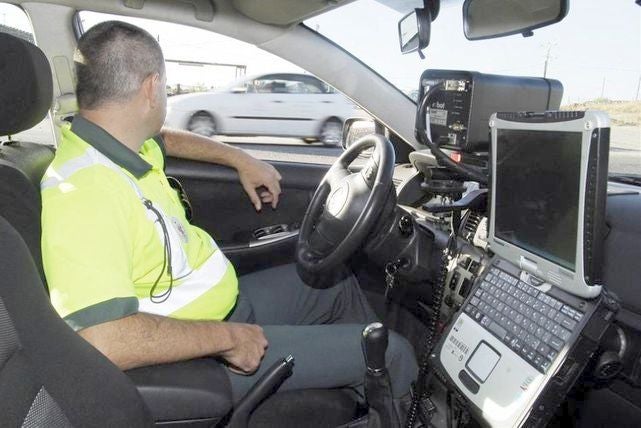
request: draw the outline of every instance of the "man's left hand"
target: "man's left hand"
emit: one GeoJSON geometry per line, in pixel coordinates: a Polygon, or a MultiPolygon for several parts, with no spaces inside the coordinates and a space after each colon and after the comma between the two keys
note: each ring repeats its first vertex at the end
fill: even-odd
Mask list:
{"type": "Polygon", "coordinates": [[[260,211],[263,203],[271,205],[275,210],[278,203],[281,190],[279,181],[283,178],[272,165],[263,161],[247,156],[243,161],[241,165],[237,168],[241,184],[248,195],[257,212],[260,211]]]}

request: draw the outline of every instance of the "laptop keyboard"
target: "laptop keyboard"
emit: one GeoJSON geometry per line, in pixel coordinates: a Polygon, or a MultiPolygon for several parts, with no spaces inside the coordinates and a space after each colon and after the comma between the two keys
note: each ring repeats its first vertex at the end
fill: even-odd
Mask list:
{"type": "Polygon", "coordinates": [[[496,267],[492,266],[464,308],[465,312],[540,372],[545,374],[555,358],[571,337],[572,333],[583,317],[583,313],[521,281],[516,277],[496,267]]]}

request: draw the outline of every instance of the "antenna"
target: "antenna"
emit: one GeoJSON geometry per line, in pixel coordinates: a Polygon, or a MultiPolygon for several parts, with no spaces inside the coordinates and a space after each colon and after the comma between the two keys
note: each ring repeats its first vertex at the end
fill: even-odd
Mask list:
{"type": "Polygon", "coordinates": [[[544,64],[543,77],[546,78],[547,76],[548,66],[550,61],[553,57],[551,56],[551,52],[552,48],[557,44],[550,42],[545,45],[542,46],[547,47],[544,64]]]}

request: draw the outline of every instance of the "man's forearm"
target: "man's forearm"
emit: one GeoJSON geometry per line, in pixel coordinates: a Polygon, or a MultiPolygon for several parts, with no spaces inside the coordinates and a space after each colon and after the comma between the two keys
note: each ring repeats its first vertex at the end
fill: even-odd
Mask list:
{"type": "Polygon", "coordinates": [[[272,208],[276,208],[281,190],[279,183],[281,176],[272,165],[254,158],[249,154],[238,148],[189,132],[171,129],[163,127],[161,134],[165,142],[165,147],[168,155],[188,159],[220,164],[235,168],[238,172],[240,181],[243,187],[257,211],[261,209],[263,203],[271,203],[272,208]],[[258,188],[263,188],[259,193],[258,188]]]}
{"type": "Polygon", "coordinates": [[[189,132],[167,128],[162,128],[161,134],[165,143],[165,147],[168,155],[181,158],[209,162],[229,166],[237,169],[249,155],[240,149],[212,139],[189,132]]]}
{"type": "Polygon", "coordinates": [[[185,321],[144,313],[140,313],[123,318],[83,329],[78,333],[123,370],[143,366],[180,361],[206,356],[221,356],[248,373],[258,366],[262,353],[256,357],[256,353],[267,345],[260,327],[252,325],[209,321],[185,321]]]}

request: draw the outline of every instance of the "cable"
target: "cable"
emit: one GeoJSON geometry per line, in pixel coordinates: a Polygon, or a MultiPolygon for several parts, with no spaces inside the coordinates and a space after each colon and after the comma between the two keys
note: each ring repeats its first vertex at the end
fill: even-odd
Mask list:
{"type": "Polygon", "coordinates": [[[147,199],[143,199],[143,203],[147,209],[148,209],[156,215],[157,219],[156,221],[160,224],[163,234],[164,247],[163,256],[163,265],[160,273],[151,288],[149,294],[151,302],[159,304],[165,302],[169,297],[172,291],[174,278],[172,272],[172,266],[171,262],[172,258],[172,252],[170,238],[168,230],[161,213],[154,207],[151,201],[147,199]],[[160,294],[156,295],[154,293],[161,279],[166,271],[169,276],[169,280],[170,280],[168,289],[160,294]]]}
{"type": "Polygon", "coordinates": [[[437,279],[432,301],[432,311],[429,322],[419,363],[419,370],[412,400],[407,416],[405,428],[413,428],[417,415],[420,401],[428,398],[430,394],[426,387],[430,376],[430,359],[439,319],[446,283],[450,255],[454,252],[454,248],[456,244],[456,236],[453,232],[449,238],[448,242],[442,253],[440,264],[439,275],[437,279]]]}

